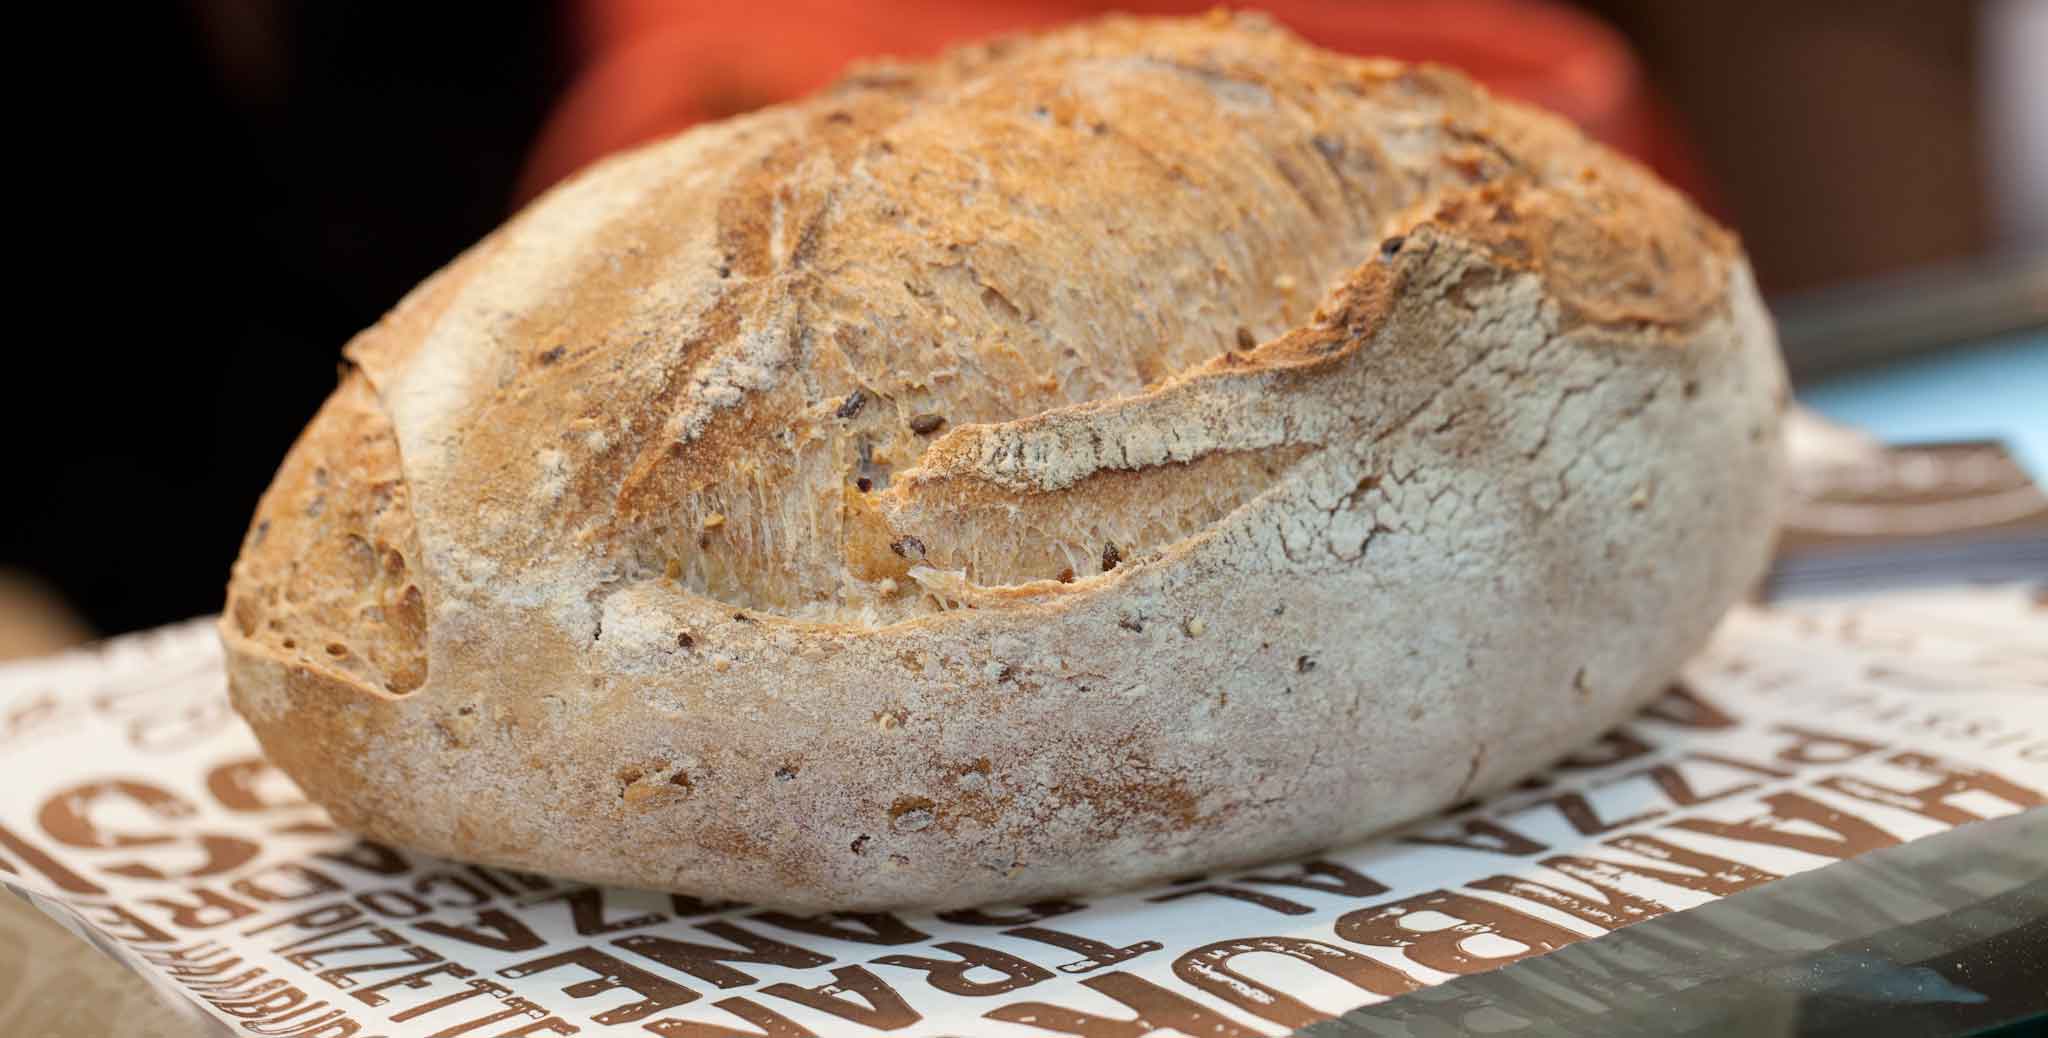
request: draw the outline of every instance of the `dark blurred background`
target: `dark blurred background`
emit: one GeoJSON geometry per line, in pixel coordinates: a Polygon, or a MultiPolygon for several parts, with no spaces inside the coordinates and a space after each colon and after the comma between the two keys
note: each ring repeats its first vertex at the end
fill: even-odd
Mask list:
{"type": "MultiPolygon", "coordinates": [[[[39,348],[51,363],[7,413],[13,503],[0,511],[0,658],[10,636],[59,640],[129,630],[214,611],[248,514],[296,433],[334,384],[341,344],[546,184],[611,148],[812,89],[859,53],[929,54],[948,40],[1067,20],[1098,8],[1199,11],[1205,3],[887,0],[739,5],[668,0],[505,0],[483,7],[362,0],[190,0],[125,8],[94,54],[121,102],[57,164],[106,176],[88,186],[67,267],[111,279],[68,324],[84,341],[39,348]]],[[[2048,0],[1555,0],[1281,0],[1260,6],[1327,47],[1464,64],[1500,92],[1553,106],[1659,170],[1743,234],[1767,294],[1787,308],[1901,273],[1998,270],[2048,244],[2048,80],[2048,0]]],[[[1838,345],[1809,345],[1787,327],[1796,370],[1843,362],[1838,345]]]]}

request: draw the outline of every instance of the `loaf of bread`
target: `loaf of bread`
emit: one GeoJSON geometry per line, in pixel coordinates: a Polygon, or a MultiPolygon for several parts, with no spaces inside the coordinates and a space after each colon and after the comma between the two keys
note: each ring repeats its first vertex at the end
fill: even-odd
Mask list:
{"type": "Polygon", "coordinates": [[[354,831],[458,859],[802,909],[969,905],[1112,887],[1336,845],[1517,780],[1618,721],[1662,688],[1766,565],[1779,487],[1784,378],[1769,322],[1735,241],[1671,190],[1556,119],[1493,99],[1454,72],[1325,54],[1256,17],[1116,19],[958,50],[931,64],[862,66],[820,96],[702,128],[605,162],[551,193],[425,283],[346,349],[353,367],[287,457],[246,538],[221,625],[235,700],[274,761],[354,831]]]}

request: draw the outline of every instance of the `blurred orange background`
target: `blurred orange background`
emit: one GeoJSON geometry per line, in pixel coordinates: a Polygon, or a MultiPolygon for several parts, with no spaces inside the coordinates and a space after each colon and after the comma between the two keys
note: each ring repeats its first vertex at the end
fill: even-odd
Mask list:
{"type": "MultiPolygon", "coordinates": [[[[1002,33],[1042,28],[1111,11],[1145,14],[1195,14],[1213,5],[1165,0],[1101,3],[1084,0],[1000,0],[971,4],[933,0],[802,0],[761,7],[694,0],[585,0],[572,11],[575,61],[583,70],[544,126],[518,190],[523,200],[605,153],[824,87],[855,60],[880,56],[924,57],[951,43],[1002,33]]],[[[1323,48],[1355,54],[1444,63],[1464,70],[1498,93],[1564,114],[1601,140],[1648,163],[1667,179],[1700,197],[1706,184],[1669,120],[1660,116],[1626,40],[1592,15],[1545,0],[1449,0],[1361,3],[1338,0],[1267,0],[1256,7],[1323,48]]]]}
{"type": "MultiPolygon", "coordinates": [[[[406,0],[178,0],[121,8],[69,5],[79,24],[24,38],[92,43],[23,113],[54,118],[68,134],[21,165],[59,182],[46,196],[65,227],[30,253],[41,269],[87,286],[88,299],[60,311],[66,337],[33,343],[35,399],[0,412],[17,494],[0,513],[0,605],[44,639],[133,630],[215,610],[249,512],[294,437],[333,386],[339,348],[411,288],[549,184],[614,149],[824,86],[850,61],[877,55],[925,57],[958,40],[1067,22],[1111,6],[1082,0],[754,0],[496,0],[488,5],[422,4],[406,0]]],[[[2048,136],[2048,105],[2039,46],[2013,28],[2043,0],[1269,0],[1247,3],[1331,49],[1460,65],[1500,93],[1557,110],[1679,185],[1741,234],[1766,292],[1779,304],[1802,293],[2013,248],[2048,248],[2048,221],[2009,214],[2048,212],[2048,136]]],[[[1203,11],[1208,3],[1132,0],[1113,6],[1144,13],[1203,11]]]]}

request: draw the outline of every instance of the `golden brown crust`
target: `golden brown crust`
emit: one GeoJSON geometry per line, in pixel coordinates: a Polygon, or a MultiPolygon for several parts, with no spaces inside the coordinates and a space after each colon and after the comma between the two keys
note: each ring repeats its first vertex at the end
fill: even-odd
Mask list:
{"type": "Polygon", "coordinates": [[[1685,331],[1724,305],[1728,262],[1737,250],[1733,237],[1635,162],[1600,148],[1561,121],[1492,102],[1457,74],[1431,68],[1420,73],[1456,103],[1447,104],[1442,132],[1457,144],[1445,150],[1442,160],[1466,181],[1441,192],[1419,219],[1485,246],[1502,266],[1538,273],[1572,319],[1629,329],[1685,331]]]}
{"type": "MultiPolygon", "coordinates": [[[[1333,279],[1425,220],[1488,244],[1502,260],[1545,276],[1564,304],[1600,323],[1687,325],[1718,299],[1730,243],[1668,189],[1548,117],[1493,102],[1453,73],[1339,59],[1266,27],[1111,19],[1080,30],[965,51],[937,64],[856,75],[827,95],[747,121],[716,148],[635,187],[638,198],[580,233],[559,274],[492,323],[489,385],[459,403],[454,422],[491,432],[457,448],[447,465],[451,501],[494,501],[520,519],[490,527],[489,552],[538,559],[582,540],[612,546],[622,567],[680,568],[683,585],[721,600],[796,617],[909,616],[929,607],[848,581],[834,546],[850,534],[841,487],[862,477],[882,491],[936,439],[966,427],[1139,392],[1251,338],[1260,342],[1301,324],[1333,279]],[[696,285],[689,294],[647,291],[663,279],[696,285]]],[[[1060,553],[1004,557],[990,572],[1051,578],[1060,553]]],[[[1246,375],[1285,351],[1251,351],[1246,375]]]]}
{"type": "Polygon", "coordinates": [[[350,371],[281,467],[244,542],[224,619],[242,636],[335,681],[392,696],[413,692],[426,682],[427,599],[418,574],[419,549],[405,481],[392,432],[364,378],[350,371]]]}
{"type": "Polygon", "coordinates": [[[427,284],[348,349],[358,365],[285,462],[238,563],[224,627],[238,703],[280,763],[352,826],[438,852],[617,881],[815,906],[975,901],[1130,880],[1343,839],[1517,776],[1647,696],[1761,565],[1770,523],[1778,373],[1769,331],[1732,238],[1647,174],[1549,117],[1493,101],[1455,74],[1324,54],[1254,18],[1121,20],[968,48],[927,66],[870,66],[817,98],[710,127],[608,162],[544,199],[427,284]],[[397,567],[350,568],[356,541],[397,567]]]}

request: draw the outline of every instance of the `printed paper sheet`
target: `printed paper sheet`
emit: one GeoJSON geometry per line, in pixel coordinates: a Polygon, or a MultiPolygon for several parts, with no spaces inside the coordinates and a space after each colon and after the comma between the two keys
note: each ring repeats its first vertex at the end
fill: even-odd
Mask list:
{"type": "Polygon", "coordinates": [[[1701,658],[1648,710],[1520,789],[1365,843],[1303,860],[1171,883],[1152,890],[940,914],[864,914],[807,918],[665,894],[601,888],[444,861],[368,843],[338,831],[263,759],[227,702],[211,626],[200,622],[115,641],[92,652],[0,670],[0,882],[32,897],[82,935],[237,1034],[404,1038],[649,1033],[680,1038],[924,1035],[1243,1038],[1284,1032],[1354,1007],[1525,958],[1866,851],[2048,803],[2048,599],[2032,588],[2000,587],[1798,604],[1736,612],[1701,658]]]}

